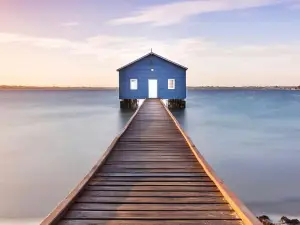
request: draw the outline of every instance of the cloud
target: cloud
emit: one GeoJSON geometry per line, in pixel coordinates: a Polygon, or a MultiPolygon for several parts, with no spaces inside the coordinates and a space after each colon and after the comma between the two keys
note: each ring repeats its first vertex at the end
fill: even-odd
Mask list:
{"type": "Polygon", "coordinates": [[[119,57],[131,55],[135,55],[140,56],[140,54],[148,52],[152,46],[155,50],[171,57],[184,58],[194,56],[200,56],[205,58],[209,57],[220,58],[228,56],[235,56],[239,57],[242,55],[246,57],[280,57],[283,55],[289,55],[300,54],[300,46],[298,43],[261,45],[246,45],[222,46],[217,43],[208,40],[201,37],[174,39],[163,40],[151,39],[144,37],[113,36],[107,35],[100,35],[87,38],[80,41],[76,41],[60,38],[50,38],[38,37],[20,34],[8,33],[0,33],[0,44],[22,44],[47,49],[58,49],[67,50],[73,54],[80,54],[84,55],[88,54],[98,56],[99,58],[110,55],[119,57]]]}
{"type": "Polygon", "coordinates": [[[289,2],[294,0],[242,0],[190,0],[188,1],[184,1],[166,4],[152,6],[138,11],[132,16],[112,20],[108,23],[115,25],[127,24],[150,23],[157,26],[164,26],[179,23],[189,17],[205,13],[214,12],[236,10],[265,6],[272,5],[289,2]]]}
{"type": "MultiPolygon", "coordinates": [[[[208,40],[201,37],[163,40],[157,39],[150,39],[146,37],[132,37],[101,35],[87,38],[80,41],[74,41],[66,39],[37,37],[19,34],[4,33],[0,33],[0,51],[2,42],[6,48],[10,45],[18,44],[18,48],[23,45],[27,47],[31,46],[38,49],[32,49],[31,52],[35,52],[39,49],[49,50],[53,54],[59,54],[60,57],[70,60],[74,60],[74,65],[79,66],[76,56],[81,57],[80,62],[84,63],[85,67],[91,66],[91,61],[94,61],[93,68],[96,69],[98,74],[114,74],[116,69],[125,64],[149,52],[151,47],[157,53],[165,57],[189,67],[189,76],[188,81],[189,85],[270,85],[268,84],[296,85],[300,85],[300,43],[257,45],[241,45],[225,46],[208,40]]],[[[83,70],[90,68],[80,68],[83,70]]]]}
{"type": "Polygon", "coordinates": [[[288,7],[291,9],[294,10],[299,10],[300,8],[300,0],[299,2],[296,2],[288,7]]]}
{"type": "Polygon", "coordinates": [[[64,22],[66,23],[61,23],[61,26],[66,27],[74,27],[79,25],[79,23],[77,22],[64,22]]]}
{"type": "Polygon", "coordinates": [[[106,59],[111,57],[114,58],[117,54],[119,57],[126,56],[132,54],[132,49],[146,50],[150,49],[150,45],[154,46],[159,43],[154,43],[143,37],[123,37],[102,35],[90,37],[85,39],[81,41],[72,41],[67,39],[57,38],[50,38],[38,37],[20,34],[10,33],[0,33],[0,43],[7,44],[21,44],[28,45],[45,49],[60,50],[68,50],[70,53],[78,55],[92,55],[96,56],[100,60],[106,59]]]}
{"type": "Polygon", "coordinates": [[[12,43],[31,44],[29,45],[40,47],[52,49],[53,48],[71,48],[77,46],[78,43],[67,40],[68,39],[50,38],[36,37],[27,35],[11,33],[0,33],[0,44],[3,43],[12,43]]]}

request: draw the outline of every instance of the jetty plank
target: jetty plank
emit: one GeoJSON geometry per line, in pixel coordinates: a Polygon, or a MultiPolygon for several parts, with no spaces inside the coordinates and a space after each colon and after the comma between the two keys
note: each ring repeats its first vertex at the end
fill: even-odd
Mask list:
{"type": "Polygon", "coordinates": [[[98,177],[93,178],[94,181],[116,181],[120,182],[124,181],[137,182],[141,181],[146,182],[144,181],[151,182],[161,182],[165,181],[170,182],[196,182],[207,181],[211,181],[209,177],[208,176],[196,177],[153,177],[142,177],[142,173],[140,176],[130,177],[101,177],[101,175],[98,177]]]}
{"type": "Polygon", "coordinates": [[[223,197],[209,197],[211,196],[205,197],[183,197],[179,198],[175,197],[126,197],[100,197],[82,196],[84,197],[79,197],[76,201],[76,202],[81,203],[138,203],[153,203],[178,204],[187,204],[191,203],[206,204],[219,204],[226,203],[223,197]]]}
{"type": "Polygon", "coordinates": [[[193,192],[203,192],[214,191],[218,191],[217,187],[215,186],[175,186],[171,185],[161,186],[149,186],[151,185],[143,186],[133,186],[127,185],[129,186],[86,186],[85,190],[89,190],[114,191],[122,191],[126,190],[137,191],[152,191],[154,190],[164,192],[162,191],[168,192],[177,191],[188,192],[186,191],[193,192]]]}
{"type": "Polygon", "coordinates": [[[238,219],[236,214],[234,212],[226,211],[199,211],[196,213],[192,211],[76,211],[70,210],[65,216],[66,219],[124,219],[139,220],[139,219],[143,220],[148,219],[162,219],[179,220],[202,219],[212,219],[233,220],[238,219]]]}
{"type": "Polygon", "coordinates": [[[115,197],[203,197],[214,196],[212,197],[218,196],[222,196],[220,192],[172,192],[168,192],[154,191],[156,190],[150,191],[133,191],[129,190],[131,191],[87,191],[85,192],[85,196],[91,196],[102,197],[106,196],[106,197],[110,196],[115,197]]]}
{"type": "Polygon", "coordinates": [[[79,210],[98,211],[96,210],[103,211],[157,211],[177,211],[181,210],[192,211],[233,211],[231,210],[230,210],[228,204],[152,204],[147,203],[145,204],[134,204],[136,203],[130,204],[116,204],[112,203],[104,204],[98,203],[100,204],[90,203],[77,203],[73,205],[72,210],[79,210]]]}
{"type": "Polygon", "coordinates": [[[106,220],[81,220],[83,219],[77,220],[72,219],[70,220],[63,220],[58,224],[61,225],[242,225],[242,222],[239,220],[186,220],[161,220],[163,219],[157,220],[110,220],[112,219],[106,220]]]}

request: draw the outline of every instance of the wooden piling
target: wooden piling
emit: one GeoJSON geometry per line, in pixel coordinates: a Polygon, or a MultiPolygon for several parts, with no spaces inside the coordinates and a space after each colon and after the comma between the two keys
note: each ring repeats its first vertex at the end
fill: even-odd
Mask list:
{"type": "Polygon", "coordinates": [[[169,99],[168,102],[168,108],[171,109],[185,109],[186,107],[186,101],[182,99],[169,99]]]}
{"type": "Polygon", "coordinates": [[[120,108],[123,109],[137,109],[138,107],[138,100],[136,99],[121,99],[120,102],[120,108]]]}

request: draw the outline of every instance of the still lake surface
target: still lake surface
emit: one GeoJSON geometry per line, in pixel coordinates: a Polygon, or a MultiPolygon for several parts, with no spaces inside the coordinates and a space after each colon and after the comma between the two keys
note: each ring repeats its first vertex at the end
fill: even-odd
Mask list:
{"type": "MultiPolygon", "coordinates": [[[[38,224],[68,193],[82,178],[88,172],[129,119],[132,112],[120,112],[117,91],[0,91],[0,224],[38,224]]],[[[187,110],[173,113],[182,126],[217,173],[251,210],[258,215],[265,213],[269,215],[289,215],[297,217],[300,215],[300,92],[292,91],[244,91],[188,90],[187,110]]]]}

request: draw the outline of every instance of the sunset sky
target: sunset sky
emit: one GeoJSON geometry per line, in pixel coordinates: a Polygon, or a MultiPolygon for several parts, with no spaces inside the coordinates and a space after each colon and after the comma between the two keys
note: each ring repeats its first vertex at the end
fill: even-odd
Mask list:
{"type": "Polygon", "coordinates": [[[153,48],[154,52],[188,67],[188,86],[206,85],[235,86],[252,85],[300,85],[300,0],[141,0],[0,0],[0,85],[79,86],[117,86],[118,79],[116,69],[146,54],[153,48]]]}

